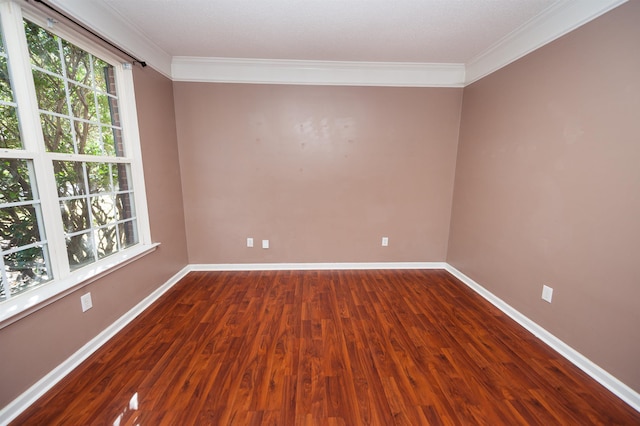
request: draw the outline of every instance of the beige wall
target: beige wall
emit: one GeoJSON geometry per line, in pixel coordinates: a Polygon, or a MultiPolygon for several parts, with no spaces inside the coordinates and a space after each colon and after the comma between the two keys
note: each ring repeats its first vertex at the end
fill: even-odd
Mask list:
{"type": "Polygon", "coordinates": [[[634,389],[640,392],[640,304],[640,78],[640,2],[632,1],[465,89],[448,258],[448,262],[634,389]],[[553,303],[549,304],[540,299],[543,283],[554,288],[553,303]]]}
{"type": "Polygon", "coordinates": [[[446,255],[462,89],[351,87],[329,87],[195,83],[174,83],[175,102],[190,263],[329,262],[444,261],[446,255]],[[269,239],[271,247],[265,251],[259,246],[262,239],[269,239]],[[246,237],[255,238],[255,248],[246,248],[246,237]],[[390,237],[389,247],[381,247],[381,236],[390,237]]]}
{"type": "Polygon", "coordinates": [[[4,407],[42,377],[57,366],[170,278],[187,264],[187,258],[181,188],[177,157],[177,145],[171,81],[147,68],[143,70],[136,67],[134,72],[139,121],[152,236],[153,241],[163,243],[156,251],[60,300],[0,330],[0,407],[4,407]],[[81,312],[80,295],[91,291],[94,307],[85,313],[81,312]]]}

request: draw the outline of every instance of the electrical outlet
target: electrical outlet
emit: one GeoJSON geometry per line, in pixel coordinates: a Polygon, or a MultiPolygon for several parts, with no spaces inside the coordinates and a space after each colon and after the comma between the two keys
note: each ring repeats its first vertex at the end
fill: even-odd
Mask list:
{"type": "Polygon", "coordinates": [[[387,245],[388,247],[389,242],[389,238],[387,237],[382,237],[381,245],[386,247],[387,245]]]}
{"type": "Polygon", "coordinates": [[[92,302],[91,293],[87,293],[82,296],[81,297],[81,301],[82,311],[85,312],[90,309],[92,308],[92,302]]]}
{"type": "Polygon", "coordinates": [[[548,302],[549,303],[551,303],[552,299],[553,292],[553,288],[546,286],[548,285],[543,285],[542,295],[542,299],[548,302]]]}
{"type": "Polygon", "coordinates": [[[247,247],[253,247],[254,245],[254,243],[253,238],[249,237],[247,239],[247,247]]]}
{"type": "Polygon", "coordinates": [[[269,240],[262,240],[262,248],[264,249],[268,249],[269,247],[269,240]]]}

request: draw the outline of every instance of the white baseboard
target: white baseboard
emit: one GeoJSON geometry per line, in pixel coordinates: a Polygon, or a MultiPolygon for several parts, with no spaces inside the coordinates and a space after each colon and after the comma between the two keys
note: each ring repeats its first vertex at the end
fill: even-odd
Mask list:
{"type": "Polygon", "coordinates": [[[148,296],[95,337],[27,390],[0,411],[0,425],[6,425],[15,418],[79,365],[127,325],[172,287],[189,272],[190,267],[186,266],[148,296]]]}
{"type": "Polygon", "coordinates": [[[640,394],[597,365],[580,353],[502,300],[473,280],[452,266],[447,264],[445,269],[496,307],[568,360],[605,387],[640,413],[640,394]]]}
{"type": "Polygon", "coordinates": [[[188,266],[190,271],[248,271],[271,270],[365,270],[388,269],[445,269],[447,264],[443,262],[367,262],[365,263],[269,263],[247,264],[193,264],[188,266]]]}
{"type": "Polygon", "coordinates": [[[640,413],[640,394],[629,387],[559,339],[464,274],[445,262],[385,262],[383,263],[286,263],[242,264],[194,264],[188,265],[80,349],[21,395],[0,411],[0,425],[5,425],[15,418],[134,319],[181,279],[190,271],[239,271],[262,270],[346,270],[405,269],[445,269],[503,312],[624,401],[640,413]]]}

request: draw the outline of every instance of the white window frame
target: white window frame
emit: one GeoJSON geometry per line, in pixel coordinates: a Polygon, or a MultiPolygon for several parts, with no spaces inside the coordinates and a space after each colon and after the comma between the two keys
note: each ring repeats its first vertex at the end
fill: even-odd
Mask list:
{"type": "Polygon", "coordinates": [[[0,329],[36,310],[41,308],[154,250],[157,246],[151,239],[135,98],[132,66],[123,58],[97,45],[89,38],[70,28],[58,23],[46,14],[24,2],[17,3],[12,0],[0,0],[0,15],[5,49],[9,57],[11,78],[15,100],[18,104],[23,150],[0,149],[0,157],[25,159],[33,162],[38,190],[51,266],[52,280],[0,302],[0,329]],[[53,169],[53,160],[79,160],[77,155],[46,152],[40,121],[40,115],[32,75],[30,59],[24,29],[23,19],[27,19],[114,66],[122,132],[125,148],[125,157],[84,156],[88,162],[125,162],[130,164],[130,178],[133,189],[138,239],[137,244],[74,271],[70,271],[53,169]]]}

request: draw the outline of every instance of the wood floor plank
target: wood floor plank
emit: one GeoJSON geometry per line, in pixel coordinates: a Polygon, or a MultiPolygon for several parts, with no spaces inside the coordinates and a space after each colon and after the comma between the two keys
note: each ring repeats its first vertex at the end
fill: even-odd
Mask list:
{"type": "Polygon", "coordinates": [[[500,425],[599,424],[640,425],[639,414],[445,271],[421,270],[394,271],[374,270],[370,271],[306,271],[192,272],[14,421],[14,425],[367,425],[500,425]]]}

